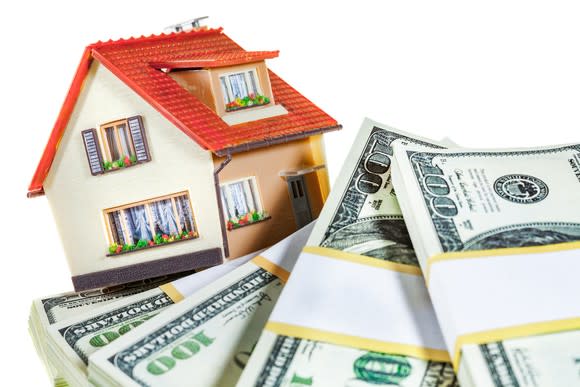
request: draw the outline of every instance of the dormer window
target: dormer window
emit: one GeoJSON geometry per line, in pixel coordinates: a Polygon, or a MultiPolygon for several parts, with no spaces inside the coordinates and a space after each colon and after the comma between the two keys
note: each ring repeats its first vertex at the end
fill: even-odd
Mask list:
{"type": "Polygon", "coordinates": [[[266,105],[270,102],[269,98],[264,96],[260,87],[256,73],[256,69],[250,69],[248,70],[224,74],[219,77],[226,112],[238,110],[254,106],[266,105]]]}
{"type": "Polygon", "coordinates": [[[277,52],[233,52],[218,58],[207,58],[195,59],[172,62],[155,62],[150,65],[159,70],[164,69],[166,76],[170,77],[214,112],[229,126],[273,117],[288,114],[287,110],[281,105],[276,103],[270,80],[270,74],[263,59],[277,56],[277,52]]]}

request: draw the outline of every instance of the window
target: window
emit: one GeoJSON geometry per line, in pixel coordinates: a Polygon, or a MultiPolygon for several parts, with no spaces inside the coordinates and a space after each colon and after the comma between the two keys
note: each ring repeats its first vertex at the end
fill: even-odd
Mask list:
{"type": "Polygon", "coordinates": [[[109,160],[121,160],[126,157],[135,158],[135,153],[132,142],[130,138],[127,126],[127,120],[121,120],[101,126],[102,135],[105,141],[105,149],[109,160]]]}
{"type": "Polygon", "coordinates": [[[185,191],[177,194],[170,195],[124,206],[105,210],[105,215],[109,233],[110,242],[109,253],[116,254],[141,248],[161,245],[182,240],[194,238],[198,236],[189,197],[185,191]]]}
{"type": "Polygon", "coordinates": [[[150,161],[150,155],[146,137],[141,116],[135,116],[124,119],[111,122],[100,126],[100,142],[96,129],[87,129],[82,132],[83,139],[91,173],[95,175],[144,162],[150,161]]]}
{"type": "Polygon", "coordinates": [[[265,105],[269,103],[269,99],[261,94],[262,92],[260,88],[255,69],[251,69],[245,71],[225,74],[220,76],[220,82],[224,103],[226,107],[226,111],[231,111],[253,106],[265,105]]]}
{"type": "Polygon", "coordinates": [[[258,191],[255,177],[250,177],[226,183],[220,185],[222,204],[225,218],[227,219],[227,228],[231,230],[235,228],[269,218],[269,217],[262,207],[258,191]]]}

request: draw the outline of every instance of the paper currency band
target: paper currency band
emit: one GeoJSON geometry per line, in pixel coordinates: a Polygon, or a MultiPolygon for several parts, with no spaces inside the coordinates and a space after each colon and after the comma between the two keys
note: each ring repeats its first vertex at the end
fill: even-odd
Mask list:
{"type": "Polygon", "coordinates": [[[549,321],[532,323],[509,327],[490,330],[468,334],[458,336],[456,340],[455,345],[452,363],[455,371],[458,371],[461,358],[461,348],[465,345],[476,344],[474,345],[486,344],[521,337],[533,336],[560,332],[572,330],[580,330],[580,317],[576,318],[549,321]]]}
{"type": "Polygon", "coordinates": [[[282,282],[286,283],[290,275],[290,272],[278,265],[272,262],[266,258],[260,255],[255,256],[251,262],[274,275],[279,278],[282,282]]]}
{"type": "Polygon", "coordinates": [[[529,254],[553,252],[577,249],[580,249],[580,242],[566,242],[564,243],[553,244],[538,246],[521,247],[509,248],[505,248],[485,250],[458,251],[442,253],[428,258],[425,273],[424,272],[427,286],[429,286],[432,265],[442,262],[451,260],[468,259],[472,259],[503,256],[529,254]]]}
{"type": "Polygon", "coordinates": [[[337,345],[352,347],[370,351],[409,356],[425,360],[448,362],[450,361],[449,355],[447,351],[416,346],[406,344],[386,342],[382,341],[331,332],[283,323],[275,322],[268,322],[264,328],[279,335],[290,336],[308,340],[325,342],[337,345]]]}
{"type": "MultiPolygon", "coordinates": [[[[315,328],[295,322],[286,321],[279,311],[278,315],[268,322],[265,328],[277,334],[284,335],[310,340],[320,341],[338,345],[366,350],[396,354],[427,360],[450,362],[449,352],[442,348],[430,348],[419,345],[409,344],[380,339],[359,336],[354,334],[342,333],[325,329],[315,328]]],[[[300,259],[308,261],[315,256],[325,259],[344,261],[359,266],[388,271],[394,274],[405,274],[419,279],[423,283],[420,268],[413,266],[395,263],[329,248],[314,246],[303,247],[303,254],[300,259]]]]}
{"type": "MultiPolygon", "coordinates": [[[[524,324],[493,329],[460,335],[456,339],[454,345],[452,362],[456,373],[459,367],[462,347],[469,344],[479,345],[522,337],[555,333],[570,330],[580,330],[580,317],[565,319],[533,322],[524,324]]],[[[438,263],[455,260],[474,259],[484,259],[494,257],[559,252],[580,249],[580,242],[567,242],[563,243],[537,246],[468,251],[447,252],[428,258],[425,272],[426,286],[430,285],[432,266],[438,263]]]]}
{"type": "Polygon", "coordinates": [[[356,254],[330,248],[315,246],[307,246],[303,248],[303,252],[310,253],[327,257],[351,262],[368,266],[376,267],[402,273],[421,276],[421,272],[420,268],[415,266],[396,263],[356,254]]]}

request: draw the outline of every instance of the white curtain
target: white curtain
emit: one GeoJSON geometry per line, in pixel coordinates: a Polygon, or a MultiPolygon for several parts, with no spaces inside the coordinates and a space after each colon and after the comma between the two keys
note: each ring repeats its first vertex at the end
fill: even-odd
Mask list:
{"type": "Polygon", "coordinates": [[[129,233],[133,241],[128,241],[127,243],[131,242],[131,243],[135,244],[141,239],[147,240],[151,240],[152,236],[145,208],[143,205],[127,209],[123,211],[126,216],[126,221],[129,233]]]}
{"type": "Polygon", "coordinates": [[[162,200],[149,204],[153,215],[153,221],[156,226],[161,232],[163,234],[169,235],[178,233],[177,221],[176,221],[171,199],[165,199],[167,200],[162,200]]]}
{"type": "Polygon", "coordinates": [[[253,70],[252,70],[248,72],[249,77],[251,82],[252,91],[256,96],[258,93],[258,89],[255,77],[255,74],[253,70]]]}
{"type": "Polygon", "coordinates": [[[247,205],[247,212],[254,211],[256,210],[256,206],[254,200],[251,184],[251,180],[250,179],[242,181],[245,199],[245,201],[247,205]]]}
{"type": "Polygon", "coordinates": [[[225,77],[220,77],[220,82],[224,99],[224,103],[226,103],[226,104],[232,101],[232,99],[228,90],[225,77]]]}
{"type": "Polygon", "coordinates": [[[234,74],[229,76],[230,85],[231,87],[234,98],[243,98],[248,96],[248,92],[244,73],[240,73],[238,74],[234,74]]]}
{"type": "Polygon", "coordinates": [[[125,244],[125,237],[123,231],[123,229],[120,217],[121,215],[121,211],[115,211],[111,213],[110,214],[111,224],[112,228],[114,228],[113,232],[114,238],[116,235],[115,242],[122,245],[125,244]]]}
{"type": "Polygon", "coordinates": [[[176,205],[179,217],[179,221],[183,230],[188,231],[195,231],[194,228],[193,216],[189,205],[189,201],[187,195],[175,197],[176,205]]]}
{"type": "Polygon", "coordinates": [[[241,216],[253,211],[260,209],[259,203],[256,202],[252,178],[237,182],[228,184],[221,187],[221,194],[224,211],[228,219],[241,216]]]}

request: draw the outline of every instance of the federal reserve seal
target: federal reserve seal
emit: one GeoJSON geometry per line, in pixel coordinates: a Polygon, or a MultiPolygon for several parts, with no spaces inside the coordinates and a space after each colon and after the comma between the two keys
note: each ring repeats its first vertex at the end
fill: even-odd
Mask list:
{"type": "Polygon", "coordinates": [[[494,184],[494,190],[501,198],[515,203],[528,204],[538,202],[546,198],[549,192],[548,187],[542,180],[532,176],[520,174],[513,174],[503,176],[497,179],[494,184]]]}

